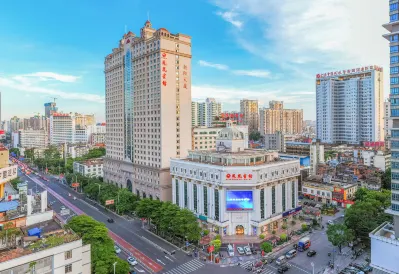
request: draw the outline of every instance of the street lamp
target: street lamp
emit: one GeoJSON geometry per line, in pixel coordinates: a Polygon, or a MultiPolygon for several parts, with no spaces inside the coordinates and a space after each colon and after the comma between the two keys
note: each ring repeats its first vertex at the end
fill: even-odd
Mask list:
{"type": "Polygon", "coordinates": [[[312,274],[314,274],[314,264],[315,263],[311,262],[312,270],[312,274]]]}
{"type": "Polygon", "coordinates": [[[99,198],[100,200],[100,195],[101,185],[98,183],[94,183],[98,185],[99,189],[98,198],[98,203],[100,201],[99,198]]]}
{"type": "Polygon", "coordinates": [[[113,273],[115,274],[115,271],[117,262],[114,262],[113,264],[113,268],[114,272],[113,273]]]}

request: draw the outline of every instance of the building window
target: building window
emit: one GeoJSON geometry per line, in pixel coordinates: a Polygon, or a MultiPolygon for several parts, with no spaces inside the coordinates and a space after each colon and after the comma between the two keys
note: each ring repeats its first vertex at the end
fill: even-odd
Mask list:
{"type": "Polygon", "coordinates": [[[215,189],[214,196],[215,212],[215,220],[219,221],[219,193],[218,189],[215,189]]]}
{"type": "Polygon", "coordinates": [[[285,183],[283,184],[282,185],[282,205],[283,213],[286,209],[286,187],[285,183]]]}
{"type": "Polygon", "coordinates": [[[392,67],[390,68],[390,72],[391,74],[395,74],[399,73],[399,68],[397,65],[396,67],[392,67]]]}
{"type": "Polygon", "coordinates": [[[399,190],[399,184],[395,183],[391,183],[391,186],[392,190],[399,190]]]}
{"type": "Polygon", "coordinates": [[[398,3],[394,3],[390,4],[390,12],[397,10],[398,10],[398,3]]]}
{"type": "Polygon", "coordinates": [[[399,17],[399,14],[397,13],[390,15],[390,22],[398,21],[399,17]]]}
{"type": "Polygon", "coordinates": [[[399,137],[399,130],[391,130],[391,136],[394,137],[399,137]]]}
{"type": "Polygon", "coordinates": [[[391,116],[394,117],[399,117],[399,109],[391,109],[391,116]]]}
{"type": "Polygon", "coordinates": [[[393,84],[398,84],[399,82],[399,77],[391,77],[390,79],[390,83],[393,84]]]}
{"type": "Polygon", "coordinates": [[[392,203],[391,205],[391,209],[395,211],[399,211],[399,205],[397,204],[392,203]]]}
{"type": "Polygon", "coordinates": [[[204,215],[207,216],[208,214],[208,199],[207,190],[207,186],[203,186],[203,201],[204,211],[204,215]]]}
{"type": "Polygon", "coordinates": [[[67,250],[64,254],[65,258],[65,260],[71,259],[72,257],[72,250],[68,251],[67,250]]]}
{"type": "Polygon", "coordinates": [[[272,189],[272,214],[275,214],[276,212],[276,208],[275,204],[276,200],[275,197],[276,199],[275,194],[275,186],[273,186],[272,189]]]}
{"type": "Polygon", "coordinates": [[[390,36],[390,41],[393,42],[398,42],[399,40],[399,35],[397,34],[393,35],[390,36]]]}
{"type": "Polygon", "coordinates": [[[266,190],[262,189],[260,191],[260,207],[261,219],[264,219],[265,217],[265,210],[264,201],[265,191],[266,190]]]}
{"type": "Polygon", "coordinates": [[[399,88],[391,88],[390,93],[393,94],[399,94],[399,88]]]}
{"type": "MultiPolygon", "coordinates": [[[[399,169],[399,162],[392,162],[391,165],[392,168],[395,169],[399,169]]],[[[398,143],[398,148],[399,146],[399,142],[398,141],[394,141],[396,142],[398,143]]],[[[391,143],[392,144],[394,142],[393,140],[391,143]]]]}
{"type": "Polygon", "coordinates": [[[72,272],[72,264],[67,264],[69,265],[65,265],[65,273],[69,273],[72,272]]]}
{"type": "Polygon", "coordinates": [[[179,205],[179,184],[178,180],[175,180],[176,186],[175,192],[176,200],[176,204],[179,205]]]}
{"type": "Polygon", "coordinates": [[[392,179],[397,180],[399,180],[399,173],[392,172],[392,179]]]}
{"type": "Polygon", "coordinates": [[[193,191],[194,195],[193,197],[194,201],[194,211],[197,212],[198,208],[198,204],[197,189],[197,185],[195,184],[192,186],[194,187],[193,191]]]}
{"type": "Polygon", "coordinates": [[[399,194],[393,193],[392,194],[392,200],[395,201],[399,201],[399,194]]]}
{"type": "Polygon", "coordinates": [[[188,205],[188,189],[187,182],[184,182],[184,205],[187,209],[188,205]]]}
{"type": "Polygon", "coordinates": [[[291,185],[292,202],[292,208],[295,208],[296,205],[295,200],[295,182],[292,182],[291,185]]]}
{"type": "Polygon", "coordinates": [[[399,46],[397,45],[395,46],[390,46],[390,53],[395,53],[399,52],[399,46]]]}
{"type": "Polygon", "coordinates": [[[390,57],[390,63],[393,64],[399,63],[399,56],[394,56],[390,57]]]}

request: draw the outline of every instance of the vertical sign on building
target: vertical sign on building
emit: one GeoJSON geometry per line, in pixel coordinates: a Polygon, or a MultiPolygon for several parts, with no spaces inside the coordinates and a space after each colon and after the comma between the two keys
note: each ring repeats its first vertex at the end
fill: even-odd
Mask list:
{"type": "Polygon", "coordinates": [[[184,65],[183,68],[183,82],[184,80],[183,88],[186,89],[187,89],[187,76],[188,74],[187,69],[188,71],[187,65],[184,65]]]}
{"type": "Polygon", "coordinates": [[[166,81],[167,75],[167,67],[166,69],[167,63],[167,55],[166,53],[162,53],[162,84],[163,86],[167,86],[167,79],[166,81]]]}

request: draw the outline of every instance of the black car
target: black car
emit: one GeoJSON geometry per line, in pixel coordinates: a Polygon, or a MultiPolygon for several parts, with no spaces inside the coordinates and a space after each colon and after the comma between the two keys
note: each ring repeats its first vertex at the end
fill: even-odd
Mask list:
{"type": "Polygon", "coordinates": [[[110,219],[107,219],[108,223],[114,223],[114,220],[112,218],[108,218],[110,219]]]}
{"type": "Polygon", "coordinates": [[[311,250],[307,252],[307,256],[310,257],[312,257],[316,255],[318,253],[314,250],[311,250]]]}
{"type": "Polygon", "coordinates": [[[283,273],[289,270],[289,269],[288,265],[283,265],[279,267],[277,271],[279,272],[277,273],[283,273]]]}
{"type": "Polygon", "coordinates": [[[255,248],[251,247],[250,249],[253,255],[256,255],[258,252],[259,251],[255,248]]]}

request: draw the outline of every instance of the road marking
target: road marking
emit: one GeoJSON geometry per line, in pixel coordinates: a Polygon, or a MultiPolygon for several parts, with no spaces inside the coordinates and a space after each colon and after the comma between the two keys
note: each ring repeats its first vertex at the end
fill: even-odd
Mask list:
{"type": "Polygon", "coordinates": [[[169,270],[170,271],[165,272],[165,274],[185,274],[190,273],[204,266],[205,264],[196,259],[194,259],[190,261],[183,264],[179,266],[169,270]]]}
{"type": "Polygon", "coordinates": [[[165,265],[167,265],[159,259],[157,258],[156,260],[162,264],[165,265]]]}
{"type": "Polygon", "coordinates": [[[165,257],[165,258],[171,261],[172,263],[173,261],[173,260],[166,256],[165,257]]]}

